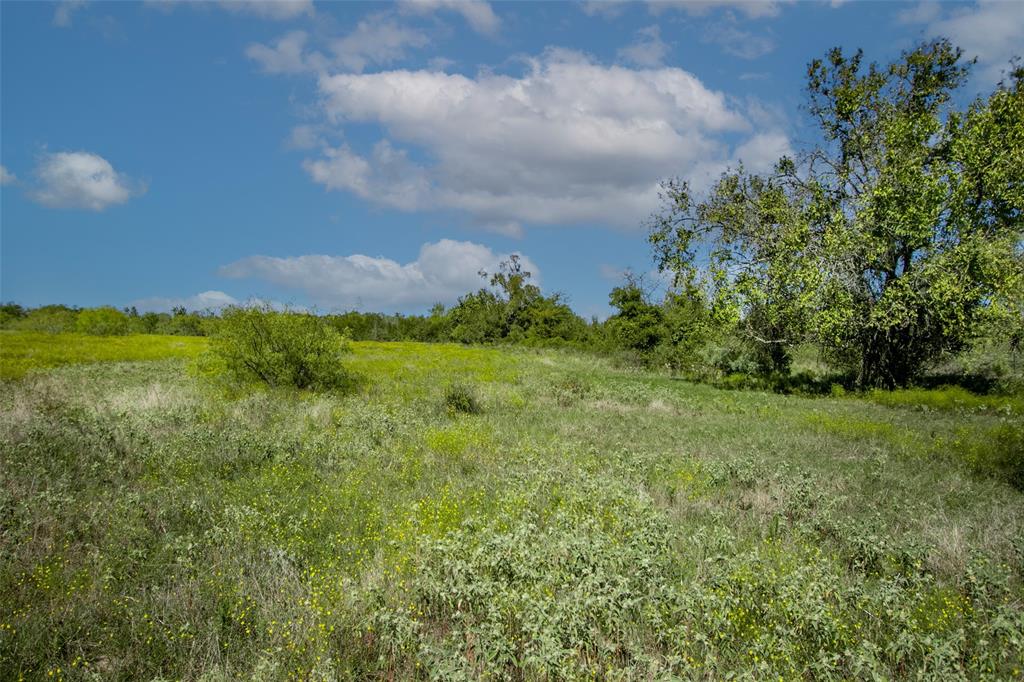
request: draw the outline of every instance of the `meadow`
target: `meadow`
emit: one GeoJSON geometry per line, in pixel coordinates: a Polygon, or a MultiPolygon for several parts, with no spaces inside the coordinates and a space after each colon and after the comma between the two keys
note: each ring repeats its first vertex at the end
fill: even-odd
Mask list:
{"type": "Polygon", "coordinates": [[[975,396],[957,389],[808,397],[712,388],[579,352],[416,343],[355,342],[347,363],[359,380],[347,394],[229,389],[206,380],[193,362],[206,340],[169,337],[90,338],[8,332],[0,335],[0,663],[0,679],[134,680],[593,679],[1021,679],[1024,659],[1024,494],[1006,464],[1021,456],[1020,401],[975,396]]]}

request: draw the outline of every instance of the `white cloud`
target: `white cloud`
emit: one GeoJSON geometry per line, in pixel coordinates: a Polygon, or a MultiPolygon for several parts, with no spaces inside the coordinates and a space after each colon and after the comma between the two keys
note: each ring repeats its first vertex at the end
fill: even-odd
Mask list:
{"type": "Polygon", "coordinates": [[[315,148],[322,143],[321,132],[317,126],[303,124],[294,126],[286,141],[287,149],[306,150],[315,148]]]}
{"type": "Polygon", "coordinates": [[[143,193],[145,188],[123,175],[116,172],[110,163],[101,156],[83,151],[50,153],[43,155],[35,171],[38,185],[31,194],[32,198],[43,205],[59,208],[79,208],[100,211],[112,205],[126,202],[131,196],[143,193]]]}
{"type": "Polygon", "coordinates": [[[907,22],[926,23],[925,30],[928,35],[949,37],[955,44],[963,48],[967,57],[978,57],[980,76],[989,83],[995,83],[1009,67],[1010,59],[1016,56],[1024,56],[1024,40],[1024,7],[1017,1],[981,0],[971,7],[956,6],[940,15],[933,6],[924,3],[902,17],[907,22]]]}
{"type": "Polygon", "coordinates": [[[232,13],[247,14],[270,20],[288,20],[304,15],[314,15],[313,0],[222,0],[218,3],[222,8],[232,13]]]}
{"type": "MultiPolygon", "coordinates": [[[[219,270],[222,276],[239,279],[252,278],[288,289],[302,292],[320,306],[335,310],[355,308],[378,311],[405,311],[420,310],[436,302],[453,303],[463,294],[480,288],[484,283],[477,273],[481,270],[494,273],[500,261],[508,259],[508,254],[496,254],[486,246],[470,242],[443,239],[438,242],[423,244],[416,260],[403,264],[385,257],[372,257],[360,254],[345,256],[311,255],[282,258],[263,256],[251,256],[224,266],[219,270]]],[[[534,281],[540,281],[536,265],[522,256],[522,267],[532,273],[534,281]]]]}
{"type": "Polygon", "coordinates": [[[307,50],[308,34],[300,30],[292,31],[280,37],[270,46],[258,43],[249,44],[245,52],[248,57],[259,63],[264,71],[272,74],[313,72],[322,73],[332,65],[345,71],[360,72],[370,64],[383,65],[405,58],[408,49],[424,47],[430,42],[427,36],[420,31],[401,25],[385,13],[378,13],[361,20],[350,34],[327,42],[328,51],[333,57],[324,56],[323,52],[307,50]]]}
{"type": "Polygon", "coordinates": [[[14,183],[17,179],[14,173],[10,172],[4,165],[0,165],[0,185],[5,185],[14,183]]]}
{"type": "Polygon", "coordinates": [[[628,5],[628,0],[583,0],[580,5],[583,12],[589,16],[599,16],[608,19],[613,19],[617,18],[623,14],[628,5]]]}
{"type": "Polygon", "coordinates": [[[709,24],[702,33],[702,42],[718,44],[727,53],[745,59],[755,59],[772,52],[775,48],[775,44],[771,37],[763,35],[757,35],[745,30],[741,29],[731,21],[709,24]]]}
{"type": "Polygon", "coordinates": [[[897,20],[901,23],[913,24],[916,23],[929,23],[939,18],[942,13],[942,8],[940,2],[930,1],[922,1],[910,7],[900,11],[897,15],[897,20]]]}
{"type": "Polygon", "coordinates": [[[633,228],[657,205],[658,181],[666,176],[681,175],[697,180],[718,172],[734,158],[727,140],[740,136],[739,145],[753,132],[749,119],[730,104],[722,93],[707,89],[695,76],[679,68],[635,69],[597,64],[582,55],[564,50],[551,50],[529,62],[526,74],[516,77],[483,72],[474,78],[423,70],[320,76],[319,89],[328,123],[343,126],[350,122],[379,124],[388,135],[365,154],[348,146],[324,147],[323,156],[303,162],[312,179],[330,189],[348,191],[374,202],[403,210],[453,210],[465,213],[479,226],[514,232],[520,223],[559,224],[587,222],[633,228]]]}
{"type": "Polygon", "coordinates": [[[251,59],[258,62],[266,73],[276,74],[285,73],[300,73],[308,70],[310,66],[303,52],[308,37],[305,31],[297,30],[288,33],[279,38],[272,47],[257,43],[250,44],[246,49],[245,54],[251,59]]]}
{"type": "Polygon", "coordinates": [[[667,10],[682,10],[693,16],[704,16],[714,10],[725,9],[736,11],[751,19],[775,17],[781,12],[781,2],[777,0],[648,0],[650,11],[657,14],[667,10]]]}
{"type": "Polygon", "coordinates": [[[660,66],[670,50],[670,46],[661,39],[659,25],[652,25],[639,30],[635,42],[618,50],[619,56],[636,65],[650,67],[660,66]]]}
{"type": "Polygon", "coordinates": [[[738,147],[734,153],[734,161],[743,163],[746,168],[756,171],[763,171],[773,166],[776,161],[783,156],[793,156],[793,151],[790,145],[788,137],[780,131],[769,131],[754,135],[738,147]]]}
{"type": "Polygon", "coordinates": [[[500,19],[494,12],[489,3],[482,0],[403,0],[402,6],[403,11],[423,14],[443,9],[459,12],[476,32],[489,35],[496,33],[500,26],[500,19]]]}
{"type": "Polygon", "coordinates": [[[182,307],[190,311],[220,310],[225,307],[240,304],[238,300],[222,291],[210,290],[185,298],[150,297],[133,301],[130,305],[141,311],[169,312],[175,308],[182,307]]]}
{"type": "Polygon", "coordinates": [[[399,24],[385,14],[377,14],[360,21],[352,33],[331,43],[330,48],[340,66],[353,71],[361,71],[369,64],[386,64],[404,58],[407,48],[416,48],[425,46],[429,42],[426,36],[419,31],[399,24]]]}
{"type": "Polygon", "coordinates": [[[285,21],[295,19],[302,16],[315,16],[313,0],[217,0],[213,2],[202,0],[145,0],[144,4],[148,7],[167,13],[182,5],[204,10],[213,7],[217,7],[234,14],[247,15],[274,21],[285,21]]]}
{"type": "Polygon", "coordinates": [[[85,6],[87,0],[62,0],[57,6],[54,12],[52,23],[56,26],[64,28],[70,27],[73,22],[73,14],[85,6]]]}
{"type": "Polygon", "coordinates": [[[629,269],[606,263],[601,263],[598,268],[598,271],[601,278],[607,281],[617,283],[622,281],[629,269]]]}

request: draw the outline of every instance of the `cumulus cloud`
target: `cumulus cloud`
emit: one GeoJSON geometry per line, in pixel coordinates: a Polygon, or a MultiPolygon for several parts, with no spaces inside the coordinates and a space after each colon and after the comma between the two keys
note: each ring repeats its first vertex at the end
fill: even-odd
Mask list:
{"type": "Polygon", "coordinates": [[[931,36],[945,36],[964,49],[966,56],[978,58],[980,76],[991,84],[997,82],[1008,69],[1011,58],[1024,55],[1021,38],[1024,34],[1024,11],[1019,2],[996,0],[981,0],[970,7],[957,6],[942,11],[937,4],[923,3],[903,13],[901,17],[905,22],[925,24],[925,32],[931,36]]]}
{"type": "Polygon", "coordinates": [[[652,25],[639,30],[635,41],[631,44],[618,50],[619,56],[628,61],[641,66],[651,67],[660,66],[670,50],[669,45],[662,40],[660,34],[660,26],[652,25]]]}
{"type": "Polygon", "coordinates": [[[728,139],[738,138],[741,145],[753,134],[751,122],[720,93],[706,88],[695,76],[679,68],[634,69],[597,64],[579,53],[551,49],[539,58],[528,60],[526,73],[515,77],[484,72],[474,77],[426,70],[324,75],[318,80],[323,109],[329,124],[374,123],[385,129],[387,137],[365,152],[346,146],[324,147],[320,158],[307,158],[303,166],[314,180],[329,189],[347,191],[380,204],[407,211],[437,209],[464,212],[479,226],[515,233],[520,223],[559,224],[588,222],[632,228],[657,205],[658,180],[671,175],[684,175],[695,181],[717,173],[734,158],[728,139]]]}
{"type": "Polygon", "coordinates": [[[0,165],[0,185],[5,185],[9,184],[14,183],[17,179],[14,173],[10,172],[4,165],[0,165]]]}
{"type": "MultiPolygon", "coordinates": [[[[437,302],[452,304],[460,296],[481,286],[483,282],[478,273],[481,269],[492,273],[509,254],[497,254],[486,246],[470,242],[443,239],[422,246],[416,260],[403,264],[385,257],[374,257],[358,254],[346,256],[310,255],[282,258],[266,256],[251,256],[224,266],[219,271],[222,276],[238,279],[257,279],[283,288],[302,292],[318,305],[332,310],[351,309],[398,311],[418,310],[437,302]]],[[[522,256],[522,265],[538,281],[539,273],[535,264],[522,256]]]]}
{"type": "Polygon", "coordinates": [[[76,152],[61,152],[44,154],[35,170],[38,185],[31,193],[31,197],[42,205],[58,208],[78,208],[100,211],[112,205],[124,203],[133,196],[144,192],[145,188],[122,174],[118,173],[106,159],[93,153],[80,151],[76,152]]]}
{"type": "Polygon", "coordinates": [[[190,297],[182,298],[151,297],[133,301],[130,305],[143,312],[170,312],[175,308],[182,307],[190,311],[202,311],[211,310],[215,311],[231,305],[239,305],[239,301],[230,295],[218,290],[209,290],[190,297]]]}
{"type": "Polygon", "coordinates": [[[489,3],[482,0],[403,0],[402,5],[403,11],[422,14],[430,13],[439,10],[450,10],[461,14],[474,30],[485,35],[490,35],[496,33],[500,26],[500,19],[494,12],[489,3]]]}

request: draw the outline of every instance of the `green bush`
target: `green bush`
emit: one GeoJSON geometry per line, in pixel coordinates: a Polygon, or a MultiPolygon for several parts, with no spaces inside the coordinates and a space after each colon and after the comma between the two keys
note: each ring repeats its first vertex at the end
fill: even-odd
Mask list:
{"type": "Polygon", "coordinates": [[[483,411],[475,391],[470,386],[463,384],[451,384],[445,389],[444,398],[444,405],[449,412],[454,413],[477,414],[483,411]]]}
{"type": "Polygon", "coordinates": [[[127,315],[113,307],[105,306],[103,307],[82,310],[78,315],[75,325],[76,331],[87,334],[105,336],[117,336],[129,334],[129,319],[127,315]]]}
{"type": "Polygon", "coordinates": [[[232,379],[244,383],[262,383],[272,387],[293,387],[301,389],[326,390],[344,389],[351,385],[352,377],[342,364],[343,357],[350,350],[348,338],[317,316],[289,311],[276,311],[266,307],[232,307],[223,311],[221,322],[211,340],[211,353],[216,362],[213,370],[222,372],[232,379]]]}

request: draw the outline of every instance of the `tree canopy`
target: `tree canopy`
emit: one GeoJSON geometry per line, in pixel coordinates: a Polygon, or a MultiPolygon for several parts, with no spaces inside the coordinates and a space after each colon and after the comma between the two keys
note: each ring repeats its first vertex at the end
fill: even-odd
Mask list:
{"type": "Polygon", "coordinates": [[[861,385],[905,385],[931,362],[970,343],[994,318],[1019,316],[1024,234],[1024,69],[1018,68],[986,98],[978,98],[962,111],[955,106],[953,94],[966,81],[971,64],[946,40],[937,40],[911,49],[887,67],[865,63],[861,52],[846,56],[839,47],[808,64],[806,109],[821,133],[820,144],[794,158],[781,158],[770,173],[755,174],[742,167],[724,174],[706,196],[696,197],[687,183],[672,179],[663,184],[664,209],[652,218],[650,240],[660,269],[674,273],[676,286],[703,287],[716,317],[735,323],[747,339],[767,350],[775,368],[785,369],[791,347],[808,338],[818,342],[834,362],[852,369],[861,385]]]}

